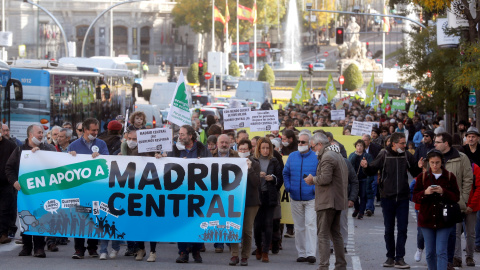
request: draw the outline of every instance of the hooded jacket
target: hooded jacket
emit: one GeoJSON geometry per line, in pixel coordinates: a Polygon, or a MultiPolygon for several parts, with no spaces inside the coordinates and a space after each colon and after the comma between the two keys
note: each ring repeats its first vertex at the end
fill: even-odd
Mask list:
{"type": "Polygon", "coordinates": [[[374,160],[368,164],[367,168],[363,168],[365,174],[372,176],[376,175],[378,171],[380,171],[379,184],[381,198],[385,198],[398,200],[409,199],[410,192],[407,171],[409,171],[413,177],[417,175],[422,171],[418,167],[417,162],[411,153],[407,151],[400,153],[396,152],[390,147],[382,150],[374,160]]]}

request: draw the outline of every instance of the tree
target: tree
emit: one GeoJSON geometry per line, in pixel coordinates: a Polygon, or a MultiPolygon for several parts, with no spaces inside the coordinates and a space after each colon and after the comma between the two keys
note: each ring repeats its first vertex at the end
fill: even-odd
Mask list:
{"type": "Polygon", "coordinates": [[[236,77],[238,77],[240,76],[240,72],[237,62],[234,60],[232,60],[229,65],[229,75],[236,77]]]}
{"type": "Polygon", "coordinates": [[[265,81],[269,83],[271,87],[273,87],[275,83],[275,75],[272,68],[267,64],[265,64],[263,69],[262,70],[259,74],[258,79],[258,81],[265,81]]]}
{"type": "Polygon", "coordinates": [[[356,65],[352,63],[347,68],[344,72],[343,74],[345,82],[344,83],[344,88],[350,90],[350,91],[355,90],[363,86],[364,82],[363,78],[362,73],[356,65]]]}
{"type": "Polygon", "coordinates": [[[190,83],[199,83],[198,71],[199,71],[198,67],[198,63],[192,63],[189,68],[187,74],[187,81],[190,83]]]}

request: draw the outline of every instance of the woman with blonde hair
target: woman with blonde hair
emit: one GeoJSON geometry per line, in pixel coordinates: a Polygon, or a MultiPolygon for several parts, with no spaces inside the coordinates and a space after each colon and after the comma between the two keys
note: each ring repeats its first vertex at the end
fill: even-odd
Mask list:
{"type": "Polygon", "coordinates": [[[270,140],[264,137],[257,140],[254,157],[259,160],[260,166],[260,177],[261,181],[259,189],[261,204],[256,216],[254,224],[254,235],[256,247],[256,256],[257,260],[262,260],[262,262],[269,262],[268,254],[271,242],[272,242],[274,211],[279,202],[278,198],[280,188],[283,184],[283,177],[281,164],[279,162],[274,156],[274,149],[270,140]],[[264,241],[262,241],[262,233],[264,233],[264,241]]]}

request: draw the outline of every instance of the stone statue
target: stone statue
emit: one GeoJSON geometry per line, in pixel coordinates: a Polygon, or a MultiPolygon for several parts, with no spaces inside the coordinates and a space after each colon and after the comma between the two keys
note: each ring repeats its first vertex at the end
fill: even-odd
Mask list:
{"type": "Polygon", "coordinates": [[[353,43],[354,42],[359,40],[359,35],[360,27],[356,22],[356,21],[355,17],[351,17],[350,23],[348,25],[345,32],[347,42],[353,43]]]}

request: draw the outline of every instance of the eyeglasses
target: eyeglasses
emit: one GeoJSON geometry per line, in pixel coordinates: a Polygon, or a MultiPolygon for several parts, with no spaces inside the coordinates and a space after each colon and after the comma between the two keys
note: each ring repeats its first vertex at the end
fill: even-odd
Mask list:
{"type": "Polygon", "coordinates": [[[439,141],[434,141],[434,144],[440,144],[445,142],[439,141]]]}
{"type": "Polygon", "coordinates": [[[300,145],[301,144],[307,144],[309,142],[305,141],[298,141],[300,145]]]}
{"type": "Polygon", "coordinates": [[[84,130],[82,129],[76,129],[81,132],[84,130]]]}
{"type": "Polygon", "coordinates": [[[424,135],[424,137],[431,137],[428,135],[424,135]]]}

